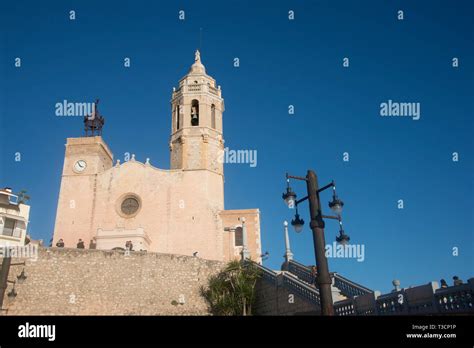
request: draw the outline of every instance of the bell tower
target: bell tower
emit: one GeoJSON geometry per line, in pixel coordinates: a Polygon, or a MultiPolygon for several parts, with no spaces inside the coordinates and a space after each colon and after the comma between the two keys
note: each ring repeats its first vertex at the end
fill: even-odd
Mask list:
{"type": "Polygon", "coordinates": [[[208,170],[223,176],[223,163],[222,163],[224,144],[222,132],[222,117],[224,110],[224,101],[221,95],[221,90],[214,79],[206,74],[206,70],[201,61],[198,49],[195,54],[195,60],[188,73],[179,82],[178,88],[174,88],[171,101],[172,113],[172,118],[170,148],[171,153],[170,162],[171,169],[195,170],[208,170]]]}

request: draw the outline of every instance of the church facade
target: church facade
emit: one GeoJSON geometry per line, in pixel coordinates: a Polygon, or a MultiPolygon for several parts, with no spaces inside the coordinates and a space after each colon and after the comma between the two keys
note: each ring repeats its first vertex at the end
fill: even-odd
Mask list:
{"type": "Polygon", "coordinates": [[[170,170],[154,168],[148,161],[142,164],[133,157],[127,162],[114,161],[112,152],[101,136],[89,136],[67,139],[63,170],[54,232],[53,245],[62,240],[65,247],[75,247],[81,239],[87,248],[107,249],[124,248],[127,242],[131,242],[134,249],[173,254],[192,255],[211,260],[225,261],[239,258],[245,245],[250,257],[257,262],[261,262],[260,217],[258,209],[224,210],[224,176],[222,154],[224,150],[223,127],[224,101],[215,80],[207,74],[197,50],[195,60],[188,73],[179,82],[179,86],[173,89],[171,104],[170,170]]]}

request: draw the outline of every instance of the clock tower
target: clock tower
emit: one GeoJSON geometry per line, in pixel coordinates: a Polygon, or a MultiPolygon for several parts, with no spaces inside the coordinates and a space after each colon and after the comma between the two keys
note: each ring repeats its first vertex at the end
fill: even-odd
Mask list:
{"type": "Polygon", "coordinates": [[[75,246],[80,238],[87,245],[95,236],[91,233],[96,200],[97,175],[107,170],[112,167],[113,155],[104,141],[101,136],[90,136],[92,137],[69,138],[67,139],[64,163],[62,175],[53,243],[61,239],[69,246],[75,246]]]}

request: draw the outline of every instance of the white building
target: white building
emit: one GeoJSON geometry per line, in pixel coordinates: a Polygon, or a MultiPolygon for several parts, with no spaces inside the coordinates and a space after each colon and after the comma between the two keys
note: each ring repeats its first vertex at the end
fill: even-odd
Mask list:
{"type": "Polygon", "coordinates": [[[29,215],[30,206],[23,203],[19,203],[18,199],[18,195],[13,194],[11,188],[6,188],[4,189],[0,189],[0,246],[10,245],[9,246],[25,245],[25,240],[29,215]]]}

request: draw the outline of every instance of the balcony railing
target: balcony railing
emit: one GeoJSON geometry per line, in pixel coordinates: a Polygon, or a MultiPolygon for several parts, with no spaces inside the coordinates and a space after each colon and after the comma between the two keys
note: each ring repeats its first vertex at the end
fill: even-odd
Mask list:
{"type": "Polygon", "coordinates": [[[341,301],[335,302],[334,307],[337,315],[413,315],[444,314],[470,314],[474,313],[473,297],[474,297],[474,278],[471,278],[466,284],[440,289],[436,289],[433,283],[411,288],[403,289],[377,297],[377,294],[372,293],[341,301]]]}
{"type": "Polygon", "coordinates": [[[261,265],[254,263],[262,272],[262,279],[269,281],[276,285],[280,284],[289,290],[318,306],[320,305],[320,300],[319,291],[315,287],[311,286],[305,282],[300,280],[290,273],[285,272],[277,273],[261,265]]]}
{"type": "Polygon", "coordinates": [[[299,295],[304,298],[316,305],[320,306],[320,297],[319,292],[317,289],[298,279],[285,273],[282,273],[282,284],[289,289],[292,290],[299,295]]]}
{"type": "Polygon", "coordinates": [[[460,285],[437,290],[434,296],[435,298],[435,303],[437,308],[440,313],[456,313],[473,312],[474,283],[474,279],[470,279],[468,283],[460,285]]]}
{"type": "Polygon", "coordinates": [[[334,276],[334,286],[338,288],[344,296],[354,298],[352,297],[364,295],[369,293],[373,293],[372,290],[354,282],[353,282],[346,278],[336,273],[335,272],[334,276]]]}
{"type": "MultiPolygon", "coordinates": [[[[354,282],[336,273],[334,273],[333,276],[334,282],[334,286],[338,288],[341,292],[341,294],[347,297],[352,297],[364,295],[373,292],[372,290],[354,282]]],[[[313,276],[311,272],[310,268],[294,260],[289,260],[288,270],[300,279],[310,284],[313,284],[313,276]]]]}
{"type": "Polygon", "coordinates": [[[200,84],[190,84],[192,85],[187,85],[187,91],[190,92],[200,92],[201,90],[202,89],[200,84]]]}
{"type": "Polygon", "coordinates": [[[290,273],[294,274],[296,276],[300,279],[310,284],[314,283],[313,275],[308,267],[296,261],[292,260],[290,260],[288,265],[288,269],[290,273]]]}
{"type": "Polygon", "coordinates": [[[277,280],[277,274],[271,270],[257,263],[254,263],[254,264],[262,273],[262,279],[276,284],[277,280]]]}
{"type": "Polygon", "coordinates": [[[336,315],[341,316],[355,315],[354,304],[352,299],[348,299],[337,302],[334,306],[334,311],[336,315]]]}
{"type": "Polygon", "coordinates": [[[407,304],[405,300],[405,295],[403,290],[387,294],[385,294],[379,297],[376,301],[376,310],[378,315],[388,315],[407,314],[408,312],[407,304]]]}
{"type": "Polygon", "coordinates": [[[175,90],[174,89],[174,93],[184,92],[195,93],[208,92],[217,96],[221,95],[220,94],[220,90],[212,86],[205,84],[200,83],[202,84],[190,84],[181,86],[175,90]]]}
{"type": "MultiPolygon", "coordinates": [[[[413,315],[444,314],[474,314],[474,278],[469,279],[467,283],[461,285],[438,289],[437,284],[433,282],[420,286],[403,289],[382,295],[377,291],[375,292],[335,273],[333,273],[334,284],[348,298],[334,303],[335,314],[340,316],[361,315],[413,315]]],[[[289,272],[277,273],[263,266],[257,265],[263,272],[263,279],[270,281],[276,286],[281,285],[320,307],[319,290],[308,283],[311,273],[309,268],[291,259],[288,266],[289,272]]]]}
{"type": "Polygon", "coordinates": [[[210,92],[216,95],[219,95],[219,91],[218,89],[211,86],[209,86],[209,92],[210,92]]]}

